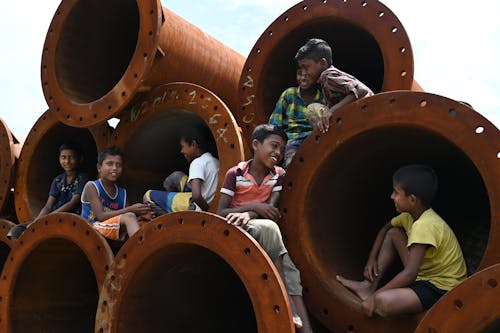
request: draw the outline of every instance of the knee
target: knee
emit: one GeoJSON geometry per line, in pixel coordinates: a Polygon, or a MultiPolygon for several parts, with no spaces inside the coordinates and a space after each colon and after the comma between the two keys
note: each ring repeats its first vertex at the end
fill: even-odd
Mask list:
{"type": "Polygon", "coordinates": [[[281,232],[278,226],[274,221],[270,220],[263,220],[262,224],[262,228],[265,233],[269,235],[280,235],[281,237],[281,232]]]}
{"type": "Polygon", "coordinates": [[[395,227],[391,227],[386,233],[386,237],[388,237],[391,239],[399,238],[402,236],[406,236],[402,228],[395,227]]]}
{"type": "Polygon", "coordinates": [[[128,212],[123,214],[120,216],[120,222],[121,224],[125,224],[133,222],[137,222],[137,216],[132,212],[128,212]]]}
{"type": "Polygon", "coordinates": [[[394,301],[390,296],[385,293],[381,292],[383,293],[376,294],[375,297],[375,301],[376,309],[380,312],[388,315],[389,314],[393,313],[394,301]]]}

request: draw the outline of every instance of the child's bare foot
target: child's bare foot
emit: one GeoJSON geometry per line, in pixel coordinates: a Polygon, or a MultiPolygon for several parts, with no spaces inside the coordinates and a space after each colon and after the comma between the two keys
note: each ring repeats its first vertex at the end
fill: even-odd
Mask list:
{"type": "Polygon", "coordinates": [[[372,289],[372,284],[371,282],[367,280],[361,281],[357,281],[346,279],[343,277],[339,275],[335,276],[339,282],[348,289],[355,293],[360,299],[364,301],[365,300],[370,296],[372,295],[374,291],[372,289]]]}

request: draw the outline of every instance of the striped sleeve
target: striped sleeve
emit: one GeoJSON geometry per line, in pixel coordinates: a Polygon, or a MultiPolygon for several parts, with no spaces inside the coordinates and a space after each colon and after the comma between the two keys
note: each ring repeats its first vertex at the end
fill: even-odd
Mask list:
{"type": "Polygon", "coordinates": [[[225,176],[225,178],[222,186],[220,192],[224,194],[226,194],[232,197],[234,197],[236,189],[236,173],[237,167],[233,167],[228,170],[225,176]]]}

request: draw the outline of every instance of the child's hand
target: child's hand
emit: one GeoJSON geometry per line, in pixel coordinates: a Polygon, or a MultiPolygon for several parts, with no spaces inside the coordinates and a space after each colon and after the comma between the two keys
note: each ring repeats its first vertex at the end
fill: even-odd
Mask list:
{"type": "Polygon", "coordinates": [[[281,217],[281,215],[278,209],[272,205],[267,203],[256,203],[252,210],[256,212],[258,216],[275,221],[278,221],[281,217]]]}
{"type": "Polygon", "coordinates": [[[230,213],[226,216],[226,220],[228,224],[230,224],[244,227],[248,222],[251,218],[249,212],[245,212],[241,213],[230,213]]]}
{"type": "Polygon", "coordinates": [[[324,133],[328,132],[331,114],[331,112],[325,112],[319,119],[316,125],[317,128],[323,133],[324,133]]]}
{"type": "Polygon", "coordinates": [[[150,214],[152,212],[150,206],[146,204],[141,203],[137,203],[133,205],[131,205],[128,210],[134,213],[138,216],[150,214]]]}
{"type": "Polygon", "coordinates": [[[363,274],[366,279],[371,282],[377,277],[378,277],[379,273],[377,260],[372,258],[369,258],[367,263],[364,269],[364,273],[363,274]]]}

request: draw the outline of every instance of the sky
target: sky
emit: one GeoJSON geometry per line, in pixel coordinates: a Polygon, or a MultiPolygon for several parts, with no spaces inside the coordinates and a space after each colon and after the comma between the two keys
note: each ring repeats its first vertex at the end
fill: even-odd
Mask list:
{"type": "MultiPolygon", "coordinates": [[[[495,0],[479,0],[473,3],[463,0],[388,0],[382,1],[401,21],[409,37],[413,50],[415,66],[414,77],[425,91],[468,102],[480,113],[500,129],[500,67],[498,63],[500,56],[500,20],[496,17],[495,0]]],[[[13,134],[21,141],[25,139],[34,123],[47,108],[40,82],[40,69],[41,53],[48,27],[59,4],[60,0],[38,0],[16,1],[2,0],[0,4],[0,38],[2,45],[0,56],[0,114],[13,134]]],[[[237,51],[246,57],[262,33],[277,17],[299,1],[293,0],[162,0],[163,5],[183,18],[237,51]]]]}

